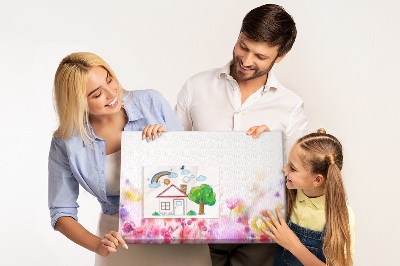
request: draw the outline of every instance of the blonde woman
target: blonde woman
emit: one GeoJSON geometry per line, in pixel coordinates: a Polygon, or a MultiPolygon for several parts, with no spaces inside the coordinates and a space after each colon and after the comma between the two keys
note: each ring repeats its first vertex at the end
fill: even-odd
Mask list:
{"type": "Polygon", "coordinates": [[[54,98],[60,125],[53,135],[49,155],[49,206],[52,226],[74,242],[91,251],[96,253],[96,265],[131,265],[185,265],[189,259],[198,265],[206,265],[209,258],[207,247],[183,245],[134,245],[128,246],[118,232],[120,151],[122,131],[143,131],[144,137],[167,131],[179,131],[184,130],[166,100],[157,91],[148,90],[129,92],[122,89],[113,71],[104,60],[92,53],[74,53],[65,57],[61,62],[56,72],[54,84],[54,98]],[[102,211],[100,215],[97,235],[92,234],[79,223],[77,216],[79,185],[98,199],[102,211]]]}

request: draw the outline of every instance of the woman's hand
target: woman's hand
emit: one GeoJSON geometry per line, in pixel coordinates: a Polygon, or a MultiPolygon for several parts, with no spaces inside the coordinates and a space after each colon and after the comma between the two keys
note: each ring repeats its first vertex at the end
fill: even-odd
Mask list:
{"type": "Polygon", "coordinates": [[[165,132],[167,131],[164,126],[161,126],[157,124],[154,125],[147,125],[144,129],[142,135],[142,139],[143,139],[147,138],[147,142],[150,140],[155,139],[155,137],[157,136],[157,132],[159,137],[161,134],[161,132],[165,132]]]}
{"type": "Polygon", "coordinates": [[[298,238],[293,232],[287,225],[278,208],[276,211],[279,221],[278,221],[269,210],[267,213],[273,224],[272,224],[264,217],[261,218],[267,226],[271,232],[269,232],[263,229],[262,230],[265,234],[271,238],[278,244],[284,248],[290,251],[294,248],[298,247],[303,245],[298,238]]]}
{"type": "Polygon", "coordinates": [[[256,126],[252,127],[247,131],[247,135],[253,135],[253,138],[257,138],[261,132],[267,131],[271,131],[270,130],[266,125],[262,125],[260,126],[256,126]]]}
{"type": "Polygon", "coordinates": [[[98,254],[104,257],[108,256],[110,253],[114,253],[117,252],[117,248],[119,244],[120,243],[124,248],[128,249],[127,245],[119,233],[114,231],[111,231],[105,235],[103,239],[102,239],[97,251],[98,254]]]}

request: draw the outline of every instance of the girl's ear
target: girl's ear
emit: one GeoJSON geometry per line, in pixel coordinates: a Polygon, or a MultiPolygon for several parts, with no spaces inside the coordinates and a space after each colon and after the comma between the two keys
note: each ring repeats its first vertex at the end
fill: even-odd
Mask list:
{"type": "Polygon", "coordinates": [[[313,187],[315,187],[313,188],[321,186],[324,182],[325,180],[324,176],[321,174],[317,174],[315,177],[315,179],[313,183],[313,187]]]}

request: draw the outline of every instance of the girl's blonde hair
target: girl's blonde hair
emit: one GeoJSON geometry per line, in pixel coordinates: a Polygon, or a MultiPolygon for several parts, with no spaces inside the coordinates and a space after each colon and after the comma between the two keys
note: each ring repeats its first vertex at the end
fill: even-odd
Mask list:
{"type": "MultiPolygon", "coordinates": [[[[341,170],[343,165],[343,157],[342,146],[338,140],[323,129],[319,129],[317,133],[311,133],[301,138],[296,142],[299,152],[298,156],[300,157],[304,167],[312,173],[321,174],[325,177],[325,205],[326,227],[326,233],[323,245],[323,251],[328,265],[352,265],[352,261],[350,249],[350,240],[349,215],[347,205],[347,198],[341,174],[341,170]]],[[[290,217],[296,197],[297,190],[290,190],[286,188],[287,220],[290,217]]]]}
{"type": "Polygon", "coordinates": [[[107,63],[101,58],[93,53],[83,52],[73,53],[67,56],[61,61],[55,74],[54,87],[54,98],[56,111],[58,115],[59,123],[58,129],[54,132],[53,136],[63,138],[61,139],[66,140],[73,136],[80,135],[85,143],[91,146],[88,141],[93,141],[94,137],[90,129],[89,122],[89,116],[86,92],[86,86],[88,73],[91,68],[99,66],[103,67],[116,82],[119,86],[118,95],[121,100],[121,93],[127,93],[121,87],[114,73],[107,63]]]}

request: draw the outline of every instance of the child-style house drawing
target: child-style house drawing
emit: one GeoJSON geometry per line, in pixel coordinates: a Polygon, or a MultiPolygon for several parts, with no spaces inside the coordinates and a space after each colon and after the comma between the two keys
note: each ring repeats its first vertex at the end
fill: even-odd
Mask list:
{"type": "Polygon", "coordinates": [[[219,208],[216,204],[219,191],[219,168],[215,166],[192,166],[188,167],[184,166],[144,166],[144,180],[146,184],[144,190],[144,218],[187,218],[200,215],[204,218],[219,218],[219,208]],[[209,206],[205,212],[205,205],[209,206]],[[170,169],[170,171],[165,171],[165,169],[170,169]]]}
{"type": "MultiPolygon", "coordinates": [[[[178,189],[175,185],[171,185],[165,190],[157,196],[159,203],[159,215],[185,215],[187,212],[187,203],[188,195],[184,192],[186,192],[186,187],[184,191],[178,189]]],[[[181,189],[182,188],[186,185],[181,185],[181,189]]]]}

